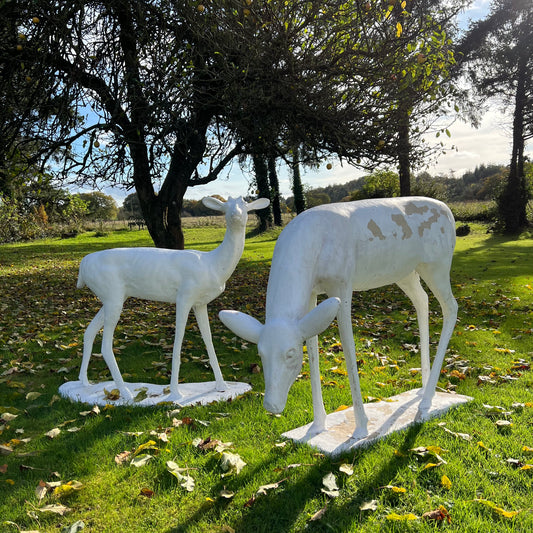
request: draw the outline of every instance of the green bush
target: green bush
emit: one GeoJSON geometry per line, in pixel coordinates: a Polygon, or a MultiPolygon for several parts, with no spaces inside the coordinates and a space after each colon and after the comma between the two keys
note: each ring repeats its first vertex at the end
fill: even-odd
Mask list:
{"type": "Polygon", "coordinates": [[[448,204],[456,220],[462,222],[472,222],[476,221],[481,222],[491,223],[496,220],[497,212],[497,207],[495,202],[491,201],[492,202],[453,202],[448,204]]]}
{"type": "Polygon", "coordinates": [[[46,236],[46,229],[36,213],[23,213],[18,202],[12,200],[6,201],[0,195],[0,243],[4,243],[28,240],[39,238],[46,236]]]}

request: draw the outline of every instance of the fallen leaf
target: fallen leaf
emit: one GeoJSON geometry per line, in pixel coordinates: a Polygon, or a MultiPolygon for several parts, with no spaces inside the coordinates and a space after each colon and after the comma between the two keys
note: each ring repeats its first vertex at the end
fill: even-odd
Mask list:
{"type": "Polygon", "coordinates": [[[89,411],[83,411],[79,413],[82,416],[95,416],[99,414],[100,414],[100,409],[97,404],[89,411]]]}
{"type": "Polygon", "coordinates": [[[207,438],[197,443],[196,447],[201,450],[203,451],[207,451],[215,449],[218,445],[222,444],[220,443],[222,442],[216,439],[211,439],[211,437],[207,437],[207,438]]]}
{"type": "Polygon", "coordinates": [[[38,398],[42,395],[42,393],[36,392],[30,392],[26,394],[26,400],[31,401],[32,401],[38,398]]]}
{"type": "Polygon", "coordinates": [[[286,480],[284,479],[278,482],[264,485],[260,486],[256,493],[256,495],[266,495],[266,493],[270,490],[277,489],[281,483],[282,483],[286,480]]]}
{"type": "Polygon", "coordinates": [[[131,465],[136,467],[140,467],[144,466],[149,463],[153,456],[148,454],[140,454],[132,459],[130,463],[131,465]]]}
{"type": "Polygon", "coordinates": [[[503,430],[505,429],[509,429],[513,426],[512,422],[511,422],[507,420],[497,420],[495,423],[495,424],[498,428],[503,430]]]}
{"type": "Polygon", "coordinates": [[[61,498],[69,495],[76,491],[80,490],[83,486],[83,484],[77,481],[73,480],[64,484],[62,484],[54,488],[53,492],[54,496],[61,498]]]}
{"type": "Polygon", "coordinates": [[[478,447],[488,452],[491,452],[492,450],[490,448],[486,447],[482,441],[478,441],[477,444],[478,447]]]}
{"type": "Polygon", "coordinates": [[[140,390],[134,398],[134,402],[140,402],[147,398],[148,394],[148,389],[147,387],[143,387],[139,389],[135,389],[135,390],[140,390]]]}
{"type": "Polygon", "coordinates": [[[234,492],[224,489],[220,492],[220,495],[222,498],[229,499],[233,498],[235,494],[234,492]]]}
{"type": "Polygon", "coordinates": [[[311,516],[310,521],[317,521],[321,519],[324,515],[327,510],[327,503],[325,506],[311,516]]]}
{"type": "Polygon", "coordinates": [[[387,520],[394,521],[408,521],[417,520],[420,518],[419,517],[411,513],[403,514],[405,515],[400,515],[396,513],[392,512],[394,513],[391,513],[385,517],[387,520]]]}
{"type": "Polygon", "coordinates": [[[336,481],[334,474],[330,472],[323,477],[322,481],[324,488],[321,489],[321,492],[332,498],[338,497],[340,494],[336,481]]]}
{"type": "Polygon", "coordinates": [[[345,463],[344,463],[340,465],[339,470],[339,471],[344,473],[348,476],[354,475],[353,474],[353,466],[345,463]]]}
{"type": "Polygon", "coordinates": [[[0,473],[5,474],[7,472],[8,466],[7,464],[2,464],[4,465],[0,465],[0,473]]]}
{"type": "Polygon", "coordinates": [[[180,486],[184,488],[186,491],[191,492],[195,489],[195,482],[193,478],[188,473],[188,468],[181,468],[173,461],[167,461],[166,465],[168,471],[178,479],[180,486]]]}
{"type": "Polygon", "coordinates": [[[380,488],[385,488],[390,490],[395,493],[405,493],[408,491],[405,488],[391,485],[388,485],[380,488]]]}
{"type": "Polygon", "coordinates": [[[147,488],[142,488],[140,492],[140,495],[144,497],[151,498],[155,495],[154,491],[151,490],[147,488]]]}
{"type": "Polygon", "coordinates": [[[140,453],[141,452],[147,449],[155,450],[159,450],[158,449],[156,445],[156,441],[150,440],[145,443],[137,447],[133,454],[135,456],[139,455],[140,453]]]}
{"type": "Polygon", "coordinates": [[[12,452],[13,454],[13,449],[11,447],[4,445],[0,445],[0,455],[10,455],[12,452]]]}
{"type": "Polygon", "coordinates": [[[6,412],[0,415],[0,420],[1,420],[7,423],[8,422],[10,422],[18,417],[18,415],[9,413],[10,412],[6,412]]]}
{"type": "Polygon", "coordinates": [[[239,474],[242,469],[246,464],[241,458],[238,454],[234,454],[229,452],[223,452],[220,459],[220,464],[221,468],[224,473],[223,476],[231,475],[232,473],[239,474]]]}
{"type": "Polygon", "coordinates": [[[444,431],[458,438],[460,438],[467,441],[471,441],[472,440],[472,436],[468,434],[464,433],[460,433],[454,432],[445,427],[443,427],[444,431]]]}
{"type": "MultiPolygon", "coordinates": [[[[83,521],[80,520],[73,523],[73,524],[69,526],[65,526],[61,529],[61,533],[77,533],[85,528],[85,525],[83,521]]],[[[25,532],[20,532],[23,533],[25,532]]]]}
{"type": "Polygon", "coordinates": [[[73,510],[61,504],[51,504],[53,505],[48,505],[41,508],[36,509],[41,512],[48,512],[61,515],[62,516],[71,511],[73,510]]]}
{"type": "Polygon", "coordinates": [[[438,462],[440,463],[427,463],[421,468],[421,472],[426,470],[436,468],[442,465],[442,463],[438,462]]]}
{"type": "Polygon", "coordinates": [[[426,520],[432,520],[438,522],[445,520],[449,523],[451,523],[451,518],[447,510],[443,506],[439,506],[439,508],[435,510],[427,512],[422,515],[422,518],[426,520]]]}
{"type": "Polygon", "coordinates": [[[493,502],[482,498],[477,498],[472,501],[482,504],[490,508],[497,514],[506,518],[513,518],[521,512],[519,511],[507,511],[497,505],[493,502]]]}
{"type": "Polygon", "coordinates": [[[119,465],[121,465],[125,463],[131,456],[132,452],[130,451],[123,451],[115,456],[115,463],[119,465]]]}
{"type": "Polygon", "coordinates": [[[369,500],[371,501],[366,501],[361,504],[359,508],[362,511],[375,511],[378,507],[378,500],[369,500]]]}
{"type": "Polygon", "coordinates": [[[45,433],[44,435],[50,439],[53,439],[57,437],[61,432],[62,431],[58,428],[55,428],[45,433]]]}
{"type": "Polygon", "coordinates": [[[452,486],[452,483],[450,479],[445,475],[443,475],[441,479],[441,486],[448,490],[450,490],[452,486]]]}

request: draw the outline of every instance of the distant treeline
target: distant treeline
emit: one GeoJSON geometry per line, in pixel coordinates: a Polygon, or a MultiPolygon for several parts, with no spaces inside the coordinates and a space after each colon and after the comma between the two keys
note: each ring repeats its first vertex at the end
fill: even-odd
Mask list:
{"type": "MultiPolygon", "coordinates": [[[[445,201],[455,202],[462,201],[485,201],[495,199],[504,181],[508,170],[505,166],[491,164],[487,165],[481,164],[472,171],[467,172],[460,178],[441,176],[433,176],[427,172],[423,172],[413,177],[411,181],[411,194],[433,197],[445,201]]],[[[305,194],[308,207],[328,203],[354,200],[366,198],[392,197],[400,194],[398,173],[388,170],[380,170],[366,176],[341,184],[335,184],[317,188],[308,188],[305,194]]],[[[292,196],[286,199],[287,207],[292,210],[294,201],[292,196]]]]}
{"type": "MultiPolygon", "coordinates": [[[[423,172],[411,178],[411,191],[412,195],[428,196],[449,202],[465,202],[476,201],[483,202],[494,200],[498,195],[505,181],[508,170],[507,166],[491,164],[483,164],[457,178],[446,176],[434,176],[427,172],[423,172]]],[[[361,199],[399,196],[400,192],[398,174],[390,170],[379,170],[368,175],[342,184],[334,184],[324,187],[314,188],[307,185],[305,193],[307,208],[322,204],[361,199]]],[[[202,200],[194,200],[184,199],[182,216],[187,217],[214,216],[213,211],[203,205],[202,200]]],[[[122,211],[126,218],[142,218],[140,207],[136,198],[136,192],[126,198],[122,211]]],[[[294,212],[294,197],[281,198],[281,205],[282,211],[294,212]]],[[[526,165],[530,184],[533,180],[533,162],[526,165]]]]}

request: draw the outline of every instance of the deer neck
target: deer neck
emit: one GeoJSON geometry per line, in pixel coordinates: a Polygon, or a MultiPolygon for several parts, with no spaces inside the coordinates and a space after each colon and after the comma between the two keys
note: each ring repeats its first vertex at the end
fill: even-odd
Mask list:
{"type": "Polygon", "coordinates": [[[214,265],[215,270],[224,282],[230,277],[237,265],[242,255],[244,249],[245,233],[245,226],[234,229],[232,228],[227,228],[223,241],[216,249],[209,253],[214,265]]]}
{"type": "Polygon", "coordinates": [[[314,289],[314,281],[313,272],[309,269],[301,268],[302,257],[297,254],[293,257],[278,257],[278,261],[273,260],[269,278],[266,302],[266,321],[283,317],[292,320],[297,320],[303,317],[309,310],[309,305],[314,289]]]}

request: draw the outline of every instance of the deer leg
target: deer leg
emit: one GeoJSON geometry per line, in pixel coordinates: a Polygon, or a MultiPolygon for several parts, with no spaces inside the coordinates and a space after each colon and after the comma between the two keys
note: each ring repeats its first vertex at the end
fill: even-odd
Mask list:
{"type": "Polygon", "coordinates": [[[175,402],[179,403],[183,398],[179,391],[179,375],[181,360],[181,349],[186,325],[191,307],[188,303],[184,304],[178,297],[176,305],[176,320],[175,337],[173,350],[170,389],[170,394],[165,401],[175,402]]]}
{"type": "Polygon", "coordinates": [[[428,296],[421,284],[418,273],[414,272],[398,282],[397,284],[409,298],[412,302],[415,308],[417,315],[419,330],[421,359],[422,379],[423,388],[427,385],[430,373],[429,336],[429,317],[428,296]]]}
{"type": "Polygon", "coordinates": [[[91,356],[95,338],[98,333],[104,325],[104,308],[102,307],[89,324],[84,334],[83,355],[79,376],[79,380],[83,386],[88,386],[90,385],[87,374],[89,361],[91,356]]]}
{"type": "Polygon", "coordinates": [[[214,373],[216,384],[216,391],[226,391],[227,387],[220,369],[215,350],[213,345],[207,308],[207,305],[193,306],[193,308],[200,331],[202,337],[207,350],[211,367],[214,373]]]}
{"type": "Polygon", "coordinates": [[[415,420],[419,421],[424,418],[429,410],[435,392],[448,344],[453,332],[456,323],[458,306],[452,292],[450,283],[449,272],[449,264],[426,264],[419,267],[419,272],[422,277],[439,302],[443,312],[443,325],[435,357],[433,363],[428,381],[425,387],[415,420]]]}
{"type": "Polygon", "coordinates": [[[119,304],[104,304],[103,308],[104,312],[104,321],[102,341],[102,355],[111,373],[114,382],[123,397],[128,400],[132,400],[133,396],[131,392],[126,386],[118,367],[113,351],[113,337],[115,329],[121,314],[123,302],[119,304]]]}
{"type": "Polygon", "coordinates": [[[351,438],[359,440],[368,434],[367,424],[368,419],[365,413],[363,404],[358,372],[355,346],[351,318],[351,306],[352,292],[349,288],[341,298],[341,303],[337,317],[341,341],[345,357],[348,375],[350,383],[355,421],[355,429],[351,438]]]}
{"type": "Polygon", "coordinates": [[[323,401],[320,376],[319,359],[318,336],[314,336],[306,340],[306,343],[310,368],[310,375],[312,391],[313,414],[314,418],[313,422],[308,431],[308,435],[315,435],[326,430],[326,413],[323,401]]]}
{"type": "MultiPolygon", "coordinates": [[[[313,413],[314,419],[312,424],[308,431],[308,435],[312,436],[320,433],[326,430],[326,413],[323,402],[322,391],[320,376],[319,357],[318,336],[314,336],[306,340],[310,371],[310,375],[312,391],[313,413]]],[[[310,301],[309,309],[316,307],[316,295],[313,295],[310,301]]]]}

